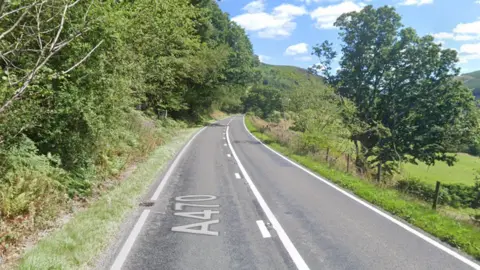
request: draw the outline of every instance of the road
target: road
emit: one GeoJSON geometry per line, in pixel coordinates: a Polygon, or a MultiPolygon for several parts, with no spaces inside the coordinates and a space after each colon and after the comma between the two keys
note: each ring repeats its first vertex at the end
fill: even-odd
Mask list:
{"type": "Polygon", "coordinates": [[[112,269],[368,269],[479,269],[478,263],[441,244],[436,240],[375,208],[350,194],[302,169],[275,153],[259,142],[246,130],[242,117],[237,116],[220,121],[205,128],[187,144],[148,196],[153,205],[142,206],[136,212],[136,220],[113,250],[109,264],[112,269]]]}

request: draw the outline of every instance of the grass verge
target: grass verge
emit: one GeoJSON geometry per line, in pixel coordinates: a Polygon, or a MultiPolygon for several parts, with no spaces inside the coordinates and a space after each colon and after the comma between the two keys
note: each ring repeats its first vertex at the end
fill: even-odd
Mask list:
{"type": "Polygon", "coordinates": [[[350,190],[358,196],[374,204],[431,234],[454,247],[460,249],[480,261],[480,229],[470,224],[458,221],[454,219],[440,214],[432,210],[428,206],[410,199],[402,193],[392,189],[388,189],[377,186],[372,183],[343,172],[332,169],[328,165],[314,161],[311,157],[298,155],[294,153],[288,148],[279,144],[275,139],[261,132],[254,126],[249,117],[245,117],[245,123],[250,132],[262,141],[274,149],[309,169],[327,178],[332,182],[346,189],[350,190]]]}
{"type": "Polygon", "coordinates": [[[19,269],[75,269],[86,268],[94,263],[96,258],[108,245],[111,239],[118,230],[120,225],[129,212],[137,206],[137,200],[155,179],[156,175],[165,168],[168,162],[198,128],[194,128],[181,131],[167,143],[156,149],[145,162],[141,163],[134,172],[117,186],[103,195],[87,209],[77,214],[66,224],[62,228],[43,239],[39,241],[37,245],[26,253],[20,262],[19,269]]]}

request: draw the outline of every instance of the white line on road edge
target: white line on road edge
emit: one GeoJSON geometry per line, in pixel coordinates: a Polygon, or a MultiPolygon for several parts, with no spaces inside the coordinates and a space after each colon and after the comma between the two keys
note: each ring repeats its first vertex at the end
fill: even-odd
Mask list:
{"type": "Polygon", "coordinates": [[[227,125],[227,141],[233,156],[236,160],[241,171],[244,177],[262,209],[265,213],[272,226],[276,231],[282,243],[292,259],[298,269],[302,270],[306,270],[310,269],[299,253],[282,227],[265,201],[251,179],[240,161],[233,148],[228,135],[229,127],[227,125]]]}
{"type": "Polygon", "coordinates": [[[110,269],[113,270],[120,270],[128,255],[132,247],[146,220],[150,212],[150,210],[144,210],[138,220],[134,227],[123,246],[120,252],[117,256],[113,264],[110,269]]]}
{"type": "Polygon", "coordinates": [[[248,129],[245,124],[245,116],[243,116],[243,125],[246,130],[253,138],[259,142],[264,146],[293,165],[304,171],[314,177],[340,192],[351,199],[364,206],[397,225],[424,240],[430,244],[434,246],[459,260],[466,264],[475,269],[480,269],[480,265],[479,265],[458,253],[427,236],[387,214],[366,202],[339,187],[325,179],[312,172],[304,167],[291,160],[275,150],[266,145],[252,134],[248,129]]]}
{"type": "Polygon", "coordinates": [[[257,220],[256,222],[259,228],[263,238],[270,238],[271,236],[271,235],[266,227],[265,222],[264,224],[263,220],[257,220]]]}
{"type": "Polygon", "coordinates": [[[241,177],[239,173],[235,173],[235,176],[237,179],[241,179],[241,177]]]}
{"type": "Polygon", "coordinates": [[[204,127],[195,134],[182,149],[180,153],[178,154],[176,158],[167,171],[165,175],[156,190],[151,198],[152,201],[156,201],[158,198],[161,192],[165,186],[170,176],[173,172],[182,156],[186,151],[186,150],[195,138],[197,136],[204,130],[207,128],[205,127],[204,127]]]}

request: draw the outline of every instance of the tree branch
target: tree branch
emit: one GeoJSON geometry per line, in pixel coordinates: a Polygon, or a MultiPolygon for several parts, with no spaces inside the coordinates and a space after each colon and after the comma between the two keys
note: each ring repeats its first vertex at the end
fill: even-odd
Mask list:
{"type": "Polygon", "coordinates": [[[87,55],[74,65],[70,68],[67,70],[62,72],[62,74],[65,74],[69,72],[85,61],[104,41],[105,40],[101,40],[87,55]]]}
{"type": "Polygon", "coordinates": [[[1,40],[8,34],[15,29],[18,25],[23,19],[28,12],[31,6],[25,10],[20,17],[14,24],[13,26],[0,35],[0,40],[1,40]]]}

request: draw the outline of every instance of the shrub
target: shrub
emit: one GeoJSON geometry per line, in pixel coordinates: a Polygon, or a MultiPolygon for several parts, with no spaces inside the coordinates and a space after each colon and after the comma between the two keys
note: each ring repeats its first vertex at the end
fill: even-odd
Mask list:
{"type": "MultiPolygon", "coordinates": [[[[438,203],[452,206],[453,207],[464,207],[479,208],[480,204],[480,182],[477,182],[474,186],[470,186],[462,184],[442,184],[439,195],[438,203]]],[[[417,179],[411,179],[407,180],[397,181],[396,188],[401,191],[426,201],[432,202],[434,198],[435,190],[433,186],[417,179]]]]}

